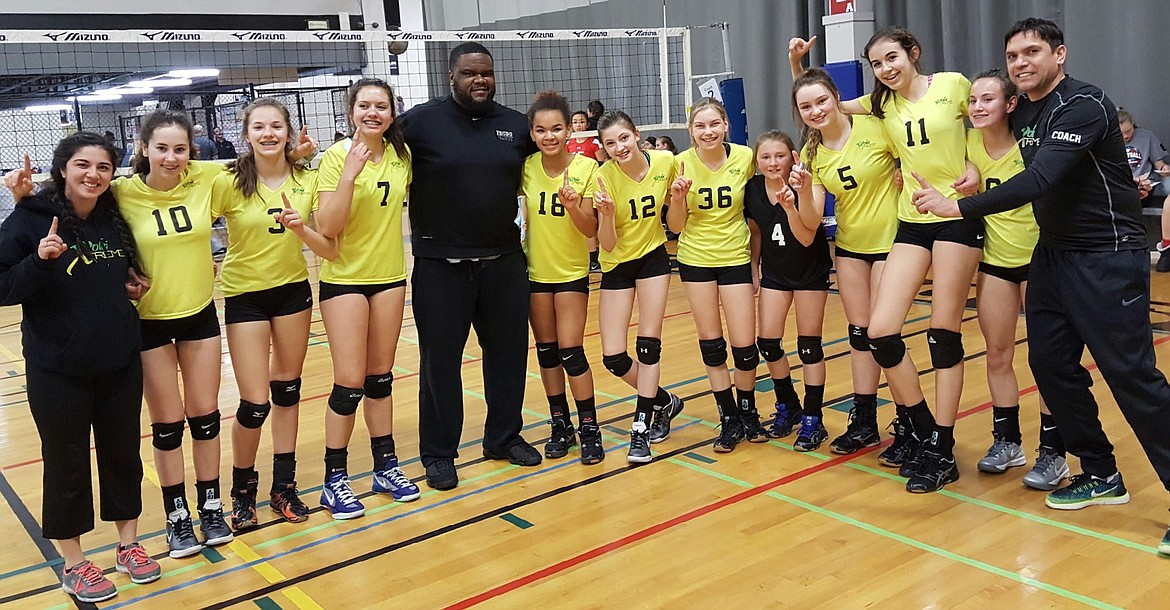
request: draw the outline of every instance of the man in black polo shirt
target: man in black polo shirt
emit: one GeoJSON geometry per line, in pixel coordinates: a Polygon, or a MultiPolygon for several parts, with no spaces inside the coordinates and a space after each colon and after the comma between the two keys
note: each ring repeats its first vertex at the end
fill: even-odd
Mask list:
{"type": "MultiPolygon", "coordinates": [[[[1096,504],[1122,504],[1130,500],[1098,416],[1098,406],[1090,390],[1092,378],[1079,361],[1086,346],[1166,489],[1170,489],[1170,386],[1156,366],[1149,315],[1149,261],[1138,193],[1130,173],[1115,106],[1098,87],[1065,76],[1063,66],[1067,51],[1060,28],[1051,21],[1033,18],[1017,22],[1005,37],[1008,73],[1024,95],[1010,119],[1027,169],[985,194],[950,201],[919,178],[923,188],[912,196],[919,211],[947,217],[982,217],[1032,202],[1041,235],[1030,265],[1026,310],[1031,368],[1040,392],[1052,411],[1069,452],[1079,457],[1084,474],[1074,476],[1068,486],[1050,493],[1045,504],[1056,509],[1077,509],[1096,504]]],[[[1161,553],[1170,554],[1169,529],[1158,546],[1161,553]]]]}
{"type": "Polygon", "coordinates": [[[516,218],[518,191],[524,159],[537,149],[529,137],[526,116],[494,102],[495,82],[492,55],[481,44],[468,42],[454,48],[449,59],[451,94],[414,108],[399,119],[414,163],[409,205],[414,262],[412,303],[420,347],[420,454],[430,487],[443,490],[455,488],[459,479],[454,465],[463,425],[462,353],[473,325],[481,347],[487,414],[483,439],[483,455],[529,467],[541,463],[541,455],[520,436],[527,362],[529,284],[516,218]]]}

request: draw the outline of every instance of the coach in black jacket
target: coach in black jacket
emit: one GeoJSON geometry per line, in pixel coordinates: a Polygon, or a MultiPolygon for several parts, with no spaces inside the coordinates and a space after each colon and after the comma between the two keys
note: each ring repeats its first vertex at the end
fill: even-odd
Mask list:
{"type": "MultiPolygon", "coordinates": [[[[1029,19],[1017,23],[1005,37],[1007,62],[1011,78],[1025,95],[1011,120],[1027,169],[998,187],[957,202],[946,199],[927,184],[913,195],[918,209],[944,216],[980,217],[1010,209],[1032,201],[1041,236],[1031,262],[1026,310],[1031,368],[1040,392],[1052,411],[1068,451],[1080,458],[1084,474],[1073,477],[1070,485],[1049,494],[1046,505],[1059,509],[1077,509],[1096,504],[1121,504],[1130,499],[1117,468],[1112,447],[1098,420],[1098,406],[1089,389],[1093,379],[1079,361],[1086,345],[1163,484],[1170,490],[1170,387],[1156,366],[1149,317],[1149,264],[1138,192],[1130,173],[1115,107],[1099,88],[1064,75],[1063,64],[1067,50],[1059,27],[1047,20],[1029,19]]],[[[1170,555],[1170,529],[1158,549],[1170,555]]]]}
{"type": "Polygon", "coordinates": [[[524,159],[537,150],[529,137],[526,116],[494,102],[495,81],[492,55],[481,44],[466,42],[454,48],[449,56],[451,95],[413,108],[400,119],[414,164],[409,209],[414,260],[412,304],[419,337],[421,360],[419,405],[420,411],[420,453],[430,487],[451,490],[459,481],[454,465],[463,425],[463,400],[460,367],[470,328],[474,326],[483,354],[482,364],[487,411],[483,441],[484,456],[530,467],[541,462],[541,455],[520,436],[527,362],[529,290],[526,265],[517,224],[517,198],[524,159]]]}

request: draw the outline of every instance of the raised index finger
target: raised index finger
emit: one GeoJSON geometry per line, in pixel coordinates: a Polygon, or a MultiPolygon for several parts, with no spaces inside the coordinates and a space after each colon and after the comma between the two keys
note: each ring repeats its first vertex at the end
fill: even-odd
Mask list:
{"type": "Polygon", "coordinates": [[[58,223],[59,225],[58,217],[54,216],[48,233],[47,235],[56,235],[58,231],[58,223]]]}
{"type": "Polygon", "coordinates": [[[291,210],[293,209],[289,200],[287,196],[284,192],[281,192],[282,202],[283,200],[283,205],[286,210],[291,210]]]}
{"type": "Polygon", "coordinates": [[[303,142],[308,141],[308,129],[307,125],[303,125],[300,131],[298,141],[303,142]]]}
{"type": "Polygon", "coordinates": [[[24,159],[24,171],[27,176],[31,176],[32,172],[31,161],[29,154],[25,152],[24,159]]]}
{"type": "Polygon", "coordinates": [[[912,170],[911,173],[913,177],[917,180],[923,189],[928,189],[933,188],[926,180],[919,175],[916,171],[912,170]]]}
{"type": "Polygon", "coordinates": [[[608,197],[608,193],[605,186],[602,178],[598,176],[598,182],[599,192],[603,195],[608,197]]]}
{"type": "Polygon", "coordinates": [[[680,162],[679,178],[680,177],[684,177],[685,175],[685,162],[680,162]]]}

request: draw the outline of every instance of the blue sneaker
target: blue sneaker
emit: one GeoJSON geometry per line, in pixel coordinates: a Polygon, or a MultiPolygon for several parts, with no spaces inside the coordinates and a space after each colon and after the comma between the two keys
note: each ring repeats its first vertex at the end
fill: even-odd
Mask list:
{"type": "Polygon", "coordinates": [[[806,415],[801,418],[801,427],[793,444],[794,450],[800,452],[807,452],[816,450],[824,441],[828,439],[828,434],[826,429],[822,423],[820,417],[814,416],[806,415]]]}
{"type": "Polygon", "coordinates": [[[373,473],[372,492],[390,494],[396,502],[406,502],[418,499],[421,494],[420,489],[406,476],[398,465],[397,458],[387,462],[388,469],[373,473]]]}
{"type": "Polygon", "coordinates": [[[320,504],[328,509],[334,519],[341,520],[356,518],[364,515],[365,507],[353,493],[347,473],[343,471],[338,471],[329,475],[324,484],[320,498],[320,504]]]}
{"type": "Polygon", "coordinates": [[[776,410],[771,419],[766,425],[766,436],[773,439],[782,438],[788,436],[792,431],[794,427],[801,422],[803,414],[801,407],[798,403],[791,407],[783,403],[775,403],[776,410]]]}
{"type": "Polygon", "coordinates": [[[1049,493],[1046,499],[1046,505],[1051,508],[1062,510],[1075,510],[1094,505],[1111,505],[1128,503],[1130,498],[1119,473],[1115,473],[1111,476],[1105,479],[1083,473],[1074,476],[1069,480],[1069,485],[1049,493]]]}

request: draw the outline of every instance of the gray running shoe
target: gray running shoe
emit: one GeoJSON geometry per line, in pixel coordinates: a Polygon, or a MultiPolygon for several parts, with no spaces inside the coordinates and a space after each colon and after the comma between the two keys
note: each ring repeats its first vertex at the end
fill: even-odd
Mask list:
{"type": "Polygon", "coordinates": [[[682,412],[684,404],[683,400],[673,393],[669,393],[670,401],[668,405],[654,411],[648,435],[649,443],[658,443],[666,440],[669,436],[671,423],[673,419],[682,412]]]}
{"type": "Polygon", "coordinates": [[[1039,455],[1033,468],[1023,478],[1023,483],[1030,488],[1046,491],[1052,491],[1056,489],[1063,479],[1069,477],[1070,473],[1065,457],[1057,453],[1048,451],[1044,448],[1038,449],[1039,455]]]}
{"type": "Polygon", "coordinates": [[[987,453],[977,464],[979,470],[986,473],[1001,474],[1011,467],[1023,466],[1027,463],[1024,454],[1019,444],[1005,440],[998,436],[994,436],[994,441],[987,453]]]}

